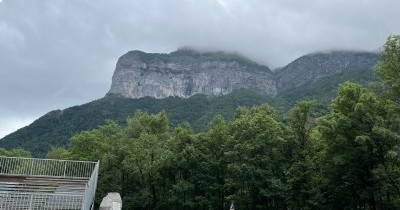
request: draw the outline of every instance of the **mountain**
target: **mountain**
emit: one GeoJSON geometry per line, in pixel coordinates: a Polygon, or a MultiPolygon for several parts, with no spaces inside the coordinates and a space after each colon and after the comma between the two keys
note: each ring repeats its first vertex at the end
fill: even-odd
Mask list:
{"type": "Polygon", "coordinates": [[[239,55],[220,52],[214,53],[202,53],[186,49],[166,54],[153,54],[136,51],[129,52],[121,57],[117,64],[113,79],[112,87],[105,97],[86,104],[65,109],[52,111],[38,119],[30,125],[20,129],[0,140],[0,146],[8,149],[20,147],[31,151],[37,156],[43,156],[51,145],[67,146],[71,136],[82,131],[92,129],[105,123],[108,118],[124,125],[126,117],[130,116],[138,109],[153,113],[165,110],[169,118],[171,128],[185,121],[189,122],[195,131],[204,131],[215,114],[221,114],[228,120],[233,119],[235,109],[239,106],[252,106],[267,103],[275,107],[279,114],[285,113],[296,101],[306,99],[313,99],[317,100],[318,113],[327,112],[329,103],[335,95],[338,84],[348,81],[352,81],[366,84],[377,79],[373,73],[372,68],[378,61],[379,55],[375,53],[341,51],[326,53],[316,53],[303,56],[277,71],[271,72],[269,68],[251,61],[239,55]]]}
{"type": "Polygon", "coordinates": [[[251,89],[266,95],[271,96],[276,95],[276,87],[274,75],[269,68],[251,61],[239,55],[221,52],[211,53],[203,53],[188,49],[182,49],[168,54],[146,53],[139,51],[131,51],[119,58],[112,80],[112,85],[108,95],[117,95],[129,98],[139,98],[148,96],[160,99],[172,96],[187,98],[196,94],[202,94],[213,96],[226,95],[237,89],[251,89]]]}
{"type": "Polygon", "coordinates": [[[379,53],[343,51],[333,51],[331,52],[325,52],[308,54],[301,57],[288,64],[288,65],[280,69],[275,72],[276,76],[277,91],[281,93],[288,89],[297,87],[311,81],[316,81],[322,78],[345,72],[371,70],[375,64],[379,61],[379,53]]]}
{"type": "Polygon", "coordinates": [[[379,80],[374,73],[372,69],[356,69],[349,71],[345,71],[329,76],[323,77],[319,79],[315,80],[310,80],[299,85],[298,86],[289,88],[279,93],[274,99],[274,105],[277,110],[280,110],[280,113],[285,113],[290,108],[294,106],[297,101],[307,99],[316,100],[323,111],[327,111],[328,106],[336,95],[338,86],[344,82],[349,81],[369,86],[369,83],[378,82],[379,80]]]}
{"type": "Polygon", "coordinates": [[[221,52],[208,52],[204,53],[188,49],[181,49],[168,54],[148,53],[137,51],[130,51],[119,58],[112,80],[112,85],[107,95],[119,96],[129,98],[139,98],[149,96],[159,99],[174,96],[186,98],[196,94],[202,94],[213,96],[226,95],[237,89],[250,89],[268,96],[275,96],[291,88],[295,88],[305,83],[345,72],[369,70],[379,61],[379,53],[344,51],[321,52],[304,55],[285,66],[273,72],[267,67],[254,62],[237,54],[221,52]]]}

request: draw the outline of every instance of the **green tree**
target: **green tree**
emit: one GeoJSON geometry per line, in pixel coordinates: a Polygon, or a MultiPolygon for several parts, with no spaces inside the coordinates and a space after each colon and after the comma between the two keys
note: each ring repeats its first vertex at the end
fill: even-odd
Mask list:
{"type": "Polygon", "coordinates": [[[225,187],[226,189],[227,167],[228,161],[226,155],[228,149],[227,146],[228,139],[231,138],[229,131],[229,128],[222,116],[219,115],[214,118],[206,134],[204,135],[205,139],[205,151],[202,153],[206,155],[207,161],[200,167],[208,170],[204,173],[208,179],[207,182],[202,185],[206,186],[204,190],[206,193],[206,199],[209,201],[208,204],[209,205],[207,209],[225,209],[229,208],[230,203],[227,203],[225,198],[226,196],[225,187]]]}
{"type": "Polygon", "coordinates": [[[57,146],[52,146],[50,150],[48,152],[46,156],[47,159],[69,159],[71,155],[70,154],[68,150],[64,148],[57,146]]]}
{"type": "Polygon", "coordinates": [[[319,121],[319,129],[321,136],[327,143],[325,172],[325,176],[329,179],[329,194],[330,202],[333,208],[340,209],[347,208],[360,209],[389,209],[399,205],[399,176],[398,172],[399,168],[399,162],[394,160],[398,158],[399,136],[397,132],[399,129],[399,117],[392,102],[378,98],[374,94],[358,85],[353,83],[346,83],[340,86],[338,96],[332,105],[332,112],[319,121]]]}
{"type": "Polygon", "coordinates": [[[296,104],[295,107],[290,110],[288,122],[288,132],[287,137],[289,157],[288,156],[289,167],[285,174],[286,174],[287,184],[287,195],[286,199],[288,204],[288,208],[293,209],[321,209],[324,200],[321,190],[323,178],[320,172],[320,168],[318,163],[321,151],[323,151],[323,147],[316,137],[314,126],[314,120],[312,110],[315,102],[309,101],[301,101],[296,104]]]}
{"type": "Polygon", "coordinates": [[[198,171],[199,171],[200,163],[203,162],[200,150],[196,146],[197,139],[188,123],[185,123],[175,128],[171,138],[168,143],[168,150],[164,161],[165,165],[164,172],[168,178],[168,180],[170,192],[168,194],[168,200],[169,206],[173,209],[195,209],[199,206],[204,204],[196,202],[196,195],[199,191],[197,183],[198,171]]]}
{"type": "Polygon", "coordinates": [[[227,167],[228,169],[228,174],[226,186],[229,194],[228,200],[233,201],[236,207],[242,209],[277,209],[285,207],[284,196],[284,174],[285,162],[283,153],[285,142],[283,138],[283,132],[284,126],[275,119],[274,109],[266,105],[260,106],[249,109],[241,107],[237,109],[235,119],[230,126],[230,131],[232,138],[230,138],[227,144],[228,150],[226,154],[229,162],[227,167]]]}
{"type": "Polygon", "coordinates": [[[13,149],[9,151],[3,148],[0,148],[0,156],[15,157],[32,157],[31,153],[30,152],[23,149],[13,149]]]}
{"type": "Polygon", "coordinates": [[[381,54],[381,60],[375,68],[375,72],[383,79],[384,83],[392,92],[397,99],[398,100],[400,96],[400,35],[393,35],[388,37],[386,44],[384,45],[384,49],[381,54]]]}
{"type": "Polygon", "coordinates": [[[131,198],[130,203],[127,203],[128,208],[146,208],[155,209],[160,199],[160,195],[161,190],[158,184],[161,178],[159,172],[162,156],[165,149],[165,145],[169,137],[168,130],[168,120],[165,112],[161,112],[155,115],[150,115],[141,111],[137,111],[132,118],[127,118],[127,126],[124,132],[129,152],[122,164],[126,172],[129,173],[129,180],[128,184],[132,186],[126,186],[124,190],[124,196],[131,198]]]}
{"type": "Polygon", "coordinates": [[[115,121],[108,121],[107,124],[99,127],[90,131],[85,131],[72,137],[71,140],[71,145],[68,151],[69,155],[69,159],[95,161],[100,160],[101,167],[100,167],[96,198],[97,202],[100,202],[103,197],[109,192],[122,192],[122,185],[123,171],[121,165],[127,154],[126,144],[124,141],[122,129],[115,121]]]}

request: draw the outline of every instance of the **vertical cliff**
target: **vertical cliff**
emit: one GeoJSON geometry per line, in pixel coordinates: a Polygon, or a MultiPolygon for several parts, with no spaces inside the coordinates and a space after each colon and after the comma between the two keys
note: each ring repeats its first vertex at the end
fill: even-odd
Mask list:
{"type": "Polygon", "coordinates": [[[112,80],[112,85],[108,95],[115,95],[130,98],[141,98],[147,96],[158,98],[165,98],[171,96],[186,98],[199,93],[212,96],[225,95],[236,89],[247,89],[254,90],[265,95],[272,96],[291,88],[295,88],[310,81],[316,81],[322,78],[349,71],[370,71],[379,60],[379,54],[367,52],[337,51],[307,54],[295,60],[284,67],[273,72],[267,67],[256,63],[239,55],[221,52],[203,53],[187,49],[183,49],[168,54],[146,53],[139,51],[131,51],[124,55],[118,60],[112,80]]]}
{"type": "Polygon", "coordinates": [[[290,88],[294,88],[310,81],[315,81],[320,79],[347,71],[357,71],[361,70],[368,71],[372,70],[379,60],[379,53],[363,52],[341,51],[333,51],[331,52],[307,54],[295,60],[284,67],[276,71],[276,77],[277,91],[280,93],[290,88]]]}
{"type": "Polygon", "coordinates": [[[274,76],[268,67],[256,63],[236,54],[230,54],[221,52],[203,53],[187,49],[183,49],[168,54],[146,53],[139,51],[131,51],[119,58],[112,80],[112,85],[108,95],[117,95],[129,98],[139,98],[147,96],[158,98],[163,98],[171,96],[176,96],[185,98],[199,93],[213,96],[226,95],[236,89],[252,89],[269,96],[274,96],[276,93],[276,85],[274,76]]]}

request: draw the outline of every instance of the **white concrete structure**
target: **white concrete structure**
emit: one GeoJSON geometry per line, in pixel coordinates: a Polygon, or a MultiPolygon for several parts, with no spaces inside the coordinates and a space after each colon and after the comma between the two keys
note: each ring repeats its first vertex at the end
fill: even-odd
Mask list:
{"type": "Polygon", "coordinates": [[[61,160],[26,158],[4,157],[0,157],[0,210],[59,210],[63,209],[74,210],[88,210],[93,209],[94,199],[98,176],[99,162],[61,160]]]}
{"type": "Polygon", "coordinates": [[[100,205],[100,206],[99,210],[121,210],[122,208],[122,200],[119,193],[111,192],[112,193],[108,193],[106,197],[104,197],[100,205]]]}

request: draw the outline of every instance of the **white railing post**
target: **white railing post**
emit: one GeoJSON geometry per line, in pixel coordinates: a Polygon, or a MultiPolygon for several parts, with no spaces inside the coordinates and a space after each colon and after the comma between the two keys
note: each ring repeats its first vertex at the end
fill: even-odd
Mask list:
{"type": "Polygon", "coordinates": [[[30,195],[29,208],[27,209],[31,210],[32,209],[33,195],[33,194],[30,195]]]}
{"type": "Polygon", "coordinates": [[[34,174],[33,173],[33,166],[34,160],[31,160],[31,168],[29,176],[30,175],[34,174]]]}
{"type": "Polygon", "coordinates": [[[63,177],[66,177],[67,161],[64,161],[65,166],[64,164],[64,170],[63,177]]]}

